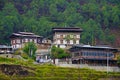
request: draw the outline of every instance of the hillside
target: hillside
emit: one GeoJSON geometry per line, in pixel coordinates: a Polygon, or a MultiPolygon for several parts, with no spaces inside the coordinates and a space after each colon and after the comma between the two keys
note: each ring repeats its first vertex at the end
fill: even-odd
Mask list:
{"type": "Polygon", "coordinates": [[[6,58],[0,57],[0,80],[107,80],[108,77],[109,79],[110,80],[119,80],[120,76],[120,73],[110,72],[108,74],[105,72],[96,71],[91,69],[87,69],[83,68],[84,69],[68,68],[56,67],[55,65],[49,64],[33,64],[32,61],[28,60],[30,61],[26,61],[10,58],[6,58]]]}
{"type": "Polygon", "coordinates": [[[115,46],[120,46],[119,34],[120,26],[120,0],[0,0],[0,34],[2,34],[0,37],[0,44],[6,44],[10,43],[9,38],[12,32],[25,31],[33,32],[39,35],[41,35],[48,38],[51,38],[51,28],[56,27],[79,27],[83,29],[84,30],[81,36],[81,43],[94,45],[98,44],[99,45],[103,44],[107,44],[115,46]]]}
{"type": "Polygon", "coordinates": [[[111,33],[115,35],[116,39],[114,46],[119,46],[120,48],[120,29],[111,29],[111,33]]]}

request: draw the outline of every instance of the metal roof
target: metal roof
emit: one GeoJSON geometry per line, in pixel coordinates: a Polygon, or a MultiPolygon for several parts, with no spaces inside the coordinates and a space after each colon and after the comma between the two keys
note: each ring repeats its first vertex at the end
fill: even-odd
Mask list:
{"type": "Polygon", "coordinates": [[[11,33],[13,34],[9,37],[17,36],[24,37],[43,37],[41,36],[33,34],[35,33],[25,32],[19,32],[17,33],[11,33]]]}
{"type": "Polygon", "coordinates": [[[11,46],[1,45],[0,44],[0,48],[13,48],[11,46]]]}
{"type": "Polygon", "coordinates": [[[19,32],[19,34],[24,34],[29,35],[33,35],[35,33],[27,32],[19,32]]]}
{"type": "Polygon", "coordinates": [[[96,46],[84,45],[73,45],[72,49],[73,48],[77,47],[75,48],[79,47],[77,48],[83,48],[96,49],[106,49],[117,50],[117,48],[113,48],[108,46],[109,47],[105,46],[96,46]]]}

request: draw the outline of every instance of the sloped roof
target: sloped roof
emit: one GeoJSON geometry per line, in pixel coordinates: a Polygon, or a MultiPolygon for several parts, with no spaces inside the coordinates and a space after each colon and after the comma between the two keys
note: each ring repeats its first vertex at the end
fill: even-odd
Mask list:
{"type": "Polygon", "coordinates": [[[78,48],[91,49],[103,49],[110,50],[114,50],[118,51],[118,49],[117,48],[113,48],[108,46],[96,46],[84,45],[73,45],[71,49],[70,47],[70,50],[74,48],[78,48]]]}
{"type": "Polygon", "coordinates": [[[27,32],[20,32],[16,33],[11,33],[13,34],[9,37],[12,38],[13,36],[24,37],[43,37],[41,36],[33,34],[35,33],[27,32]]]}
{"type": "Polygon", "coordinates": [[[0,48],[13,48],[11,46],[1,45],[0,44],[0,48]]]}
{"type": "Polygon", "coordinates": [[[63,28],[52,28],[53,32],[61,32],[63,31],[66,32],[64,31],[69,32],[82,32],[83,30],[81,28],[75,27],[76,28],[72,27],[67,27],[63,28]]]}

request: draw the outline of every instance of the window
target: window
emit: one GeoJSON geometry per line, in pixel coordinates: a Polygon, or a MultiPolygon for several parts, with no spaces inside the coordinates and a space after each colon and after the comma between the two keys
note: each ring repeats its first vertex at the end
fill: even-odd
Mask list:
{"type": "Polygon", "coordinates": [[[66,35],[63,35],[63,37],[64,39],[66,35]]]}
{"type": "Polygon", "coordinates": [[[79,44],[79,40],[76,40],[76,44],[79,44]]]}
{"type": "Polygon", "coordinates": [[[30,42],[32,42],[32,39],[30,39],[30,42]]]}
{"type": "Polygon", "coordinates": [[[57,40],[57,44],[60,44],[60,40],[57,40]]]}
{"type": "Polygon", "coordinates": [[[63,38],[63,35],[60,35],[60,38],[63,38]]]}
{"type": "Polygon", "coordinates": [[[37,42],[40,43],[41,43],[41,39],[37,39],[37,42]]]}
{"type": "Polygon", "coordinates": [[[74,38],[76,38],[76,35],[74,35],[74,38]]]}
{"type": "Polygon", "coordinates": [[[70,40],[70,44],[73,44],[73,40],[70,40]]]}
{"type": "Polygon", "coordinates": [[[20,43],[20,40],[18,39],[15,41],[18,43],[20,43]]]}
{"type": "Polygon", "coordinates": [[[60,35],[57,35],[57,38],[60,38],[60,35]]]}
{"type": "Polygon", "coordinates": [[[73,38],[73,35],[70,35],[70,38],[73,38]]]}
{"type": "Polygon", "coordinates": [[[28,39],[25,39],[25,42],[28,42],[28,39]]]}
{"type": "Polygon", "coordinates": [[[38,40],[34,39],[34,43],[37,43],[37,41],[38,40]]]}
{"type": "Polygon", "coordinates": [[[77,38],[80,38],[80,35],[76,35],[77,38]]]}
{"type": "Polygon", "coordinates": [[[63,44],[66,44],[66,40],[63,40],[63,44]]]}
{"type": "Polygon", "coordinates": [[[114,54],[113,53],[109,53],[109,57],[114,57],[114,54]]]}
{"type": "Polygon", "coordinates": [[[13,43],[15,43],[15,40],[13,40],[13,43]]]}

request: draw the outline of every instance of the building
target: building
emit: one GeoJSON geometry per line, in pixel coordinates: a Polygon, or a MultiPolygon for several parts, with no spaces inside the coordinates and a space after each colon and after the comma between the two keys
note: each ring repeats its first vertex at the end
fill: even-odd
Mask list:
{"type": "Polygon", "coordinates": [[[52,28],[53,36],[53,44],[57,46],[58,47],[63,48],[67,48],[65,47],[70,46],[74,44],[79,44],[80,42],[80,34],[82,31],[82,29],[78,28],[72,28],[68,27],[70,28],[52,28]]]}
{"type": "Polygon", "coordinates": [[[29,42],[33,42],[37,44],[43,43],[42,42],[42,36],[35,35],[34,33],[26,32],[19,32],[17,33],[13,33],[10,37],[12,48],[15,49],[22,48],[23,47],[25,43],[29,42]]]}
{"type": "Polygon", "coordinates": [[[97,46],[83,45],[77,45],[73,46],[73,47],[69,49],[71,53],[72,57],[72,63],[75,64],[83,64],[94,65],[105,66],[109,64],[109,66],[117,66],[117,57],[116,59],[117,55],[118,49],[110,47],[102,46],[97,46]]]}
{"type": "Polygon", "coordinates": [[[52,43],[50,39],[44,38],[43,40],[42,38],[42,43],[47,44],[51,44],[52,43]]]}
{"type": "Polygon", "coordinates": [[[36,59],[38,62],[49,62],[51,59],[50,58],[51,44],[51,40],[45,39],[44,39],[42,43],[37,45],[37,49],[38,48],[36,52],[37,54],[36,55],[36,59]],[[40,61],[38,61],[38,60],[39,60],[40,61]]]}
{"type": "Polygon", "coordinates": [[[4,54],[13,53],[12,47],[11,46],[1,45],[0,46],[0,54],[4,54]]]}

